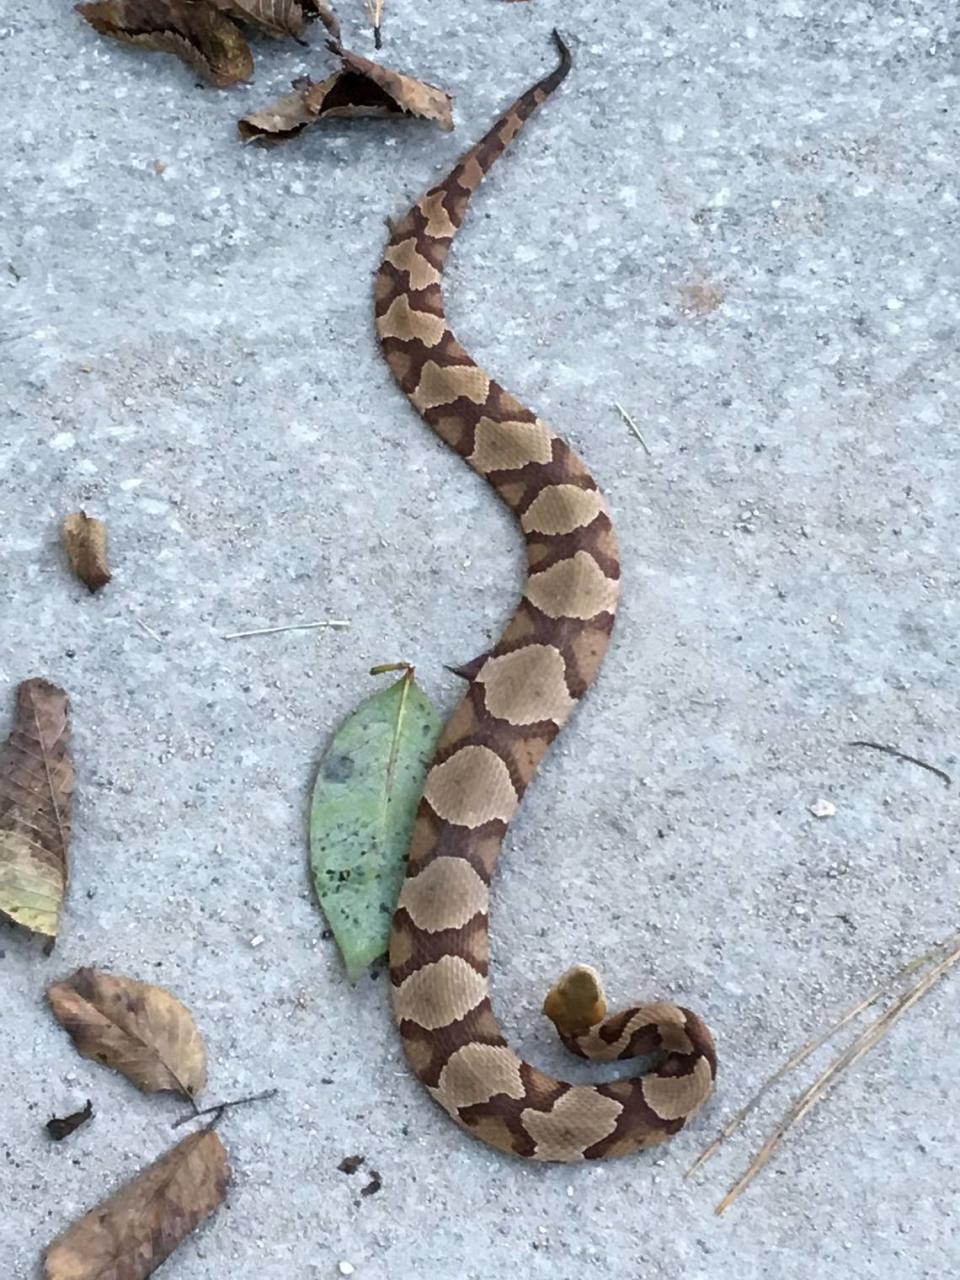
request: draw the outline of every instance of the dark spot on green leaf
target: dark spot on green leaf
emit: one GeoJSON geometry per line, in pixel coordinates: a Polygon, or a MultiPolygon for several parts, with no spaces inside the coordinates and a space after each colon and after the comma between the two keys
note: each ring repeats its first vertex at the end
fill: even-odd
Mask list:
{"type": "Polygon", "coordinates": [[[325,779],[335,782],[347,782],[354,773],[354,762],[351,757],[344,755],[333,755],[325,762],[323,773],[325,779]]]}

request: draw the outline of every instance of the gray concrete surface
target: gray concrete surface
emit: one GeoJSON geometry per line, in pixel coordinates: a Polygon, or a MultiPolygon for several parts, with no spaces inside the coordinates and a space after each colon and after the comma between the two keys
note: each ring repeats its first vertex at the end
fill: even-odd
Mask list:
{"type": "MultiPolygon", "coordinates": [[[[257,83],[232,94],[201,89],[179,64],[100,41],[66,5],[40,0],[2,12],[2,360],[0,688],[4,733],[16,681],[44,673],[72,693],[79,783],[72,886],[61,945],[49,961],[23,936],[3,930],[0,1272],[33,1277],[42,1245],[169,1141],[176,1102],[146,1098],[74,1053],[41,1004],[46,981],[90,961],[171,986],[194,1009],[212,1050],[210,1100],[276,1085],[281,1096],[223,1123],[237,1173],[227,1208],[167,1265],[170,1280],[309,1280],[352,1266],[359,1280],[494,1276],[805,1280],[836,1275],[924,1280],[958,1270],[958,979],[945,981],[800,1129],[745,1199],[721,1221],[711,1208],[792,1095],[783,1087],[701,1178],[683,1181],[684,1166],[785,1053],[895,965],[957,925],[956,798],[930,773],[844,745],[855,736],[894,742],[957,773],[958,59],[946,4],[609,2],[388,1],[385,58],[456,92],[457,133],[377,123],[333,125],[272,153],[237,144],[234,119],[325,63],[318,32],[309,50],[257,41],[257,83]],[[723,1068],[715,1101],[695,1128],[655,1156],[584,1168],[532,1168],[497,1157],[455,1130],[407,1074],[390,1025],[383,977],[349,988],[307,887],[303,820],[314,763],[330,729],[367,689],[370,662],[408,658],[446,710],[458,692],[441,664],[470,658],[498,631],[520,579],[517,537],[485,488],[428,434],[394,388],[372,340],[370,285],[385,227],[552,58],[546,33],[556,21],[571,35],[576,73],[483,190],[449,272],[449,310],[475,355],[582,450],[614,505],[626,560],[624,614],[600,684],[550,757],[518,820],[495,892],[495,999],[515,1042],[552,1069],[567,1067],[537,1012],[546,985],[573,958],[600,964],[617,998],[667,992],[703,1011],[719,1036],[723,1068]],[[57,522],[80,504],[110,522],[116,580],[95,600],[66,575],[57,522]],[[328,616],[352,619],[351,631],[223,642],[223,631],[328,616]],[[47,1144],[43,1121],[90,1096],[98,1118],[61,1147],[47,1144]],[[336,1164],[356,1152],[382,1174],[383,1190],[367,1199],[336,1164]],[[617,417],[615,400],[636,415],[649,457],[617,417]],[[809,815],[817,798],[837,805],[833,819],[809,815]]],[[[342,7],[348,43],[371,51],[357,0],[342,7]]]]}

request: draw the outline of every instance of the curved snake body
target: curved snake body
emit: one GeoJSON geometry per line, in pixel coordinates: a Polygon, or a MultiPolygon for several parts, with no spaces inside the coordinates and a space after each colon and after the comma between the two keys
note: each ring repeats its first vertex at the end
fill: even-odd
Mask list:
{"type": "Polygon", "coordinates": [[[645,1004],[602,1019],[603,1012],[560,1030],[566,1046],[582,1056],[606,1060],[656,1053],[656,1066],[641,1076],[599,1085],[572,1085],[552,1078],[523,1060],[508,1046],[492,1009],[488,982],[488,888],[509,822],[543,754],[596,675],[612,629],[619,591],[618,548],[607,505],[585,465],[552,430],[480,369],[447,327],[441,285],[442,268],[475,188],[527,119],[566,77],[570,55],[558,36],[560,66],[521,96],[439,184],[426,193],[395,228],[376,280],[376,324],[383,352],[402,390],[436,433],[486,479],[518,519],[526,541],[528,573],[522,599],[496,646],[467,669],[470,687],[443,731],[415,820],[407,873],[394,919],[389,956],[395,1015],[409,1063],[430,1093],[461,1126],[498,1149],[541,1161],[571,1161],[623,1154],[661,1142],[679,1129],[708,1097],[716,1070],[712,1036],[697,1015],[669,1003],[645,1004]]]}

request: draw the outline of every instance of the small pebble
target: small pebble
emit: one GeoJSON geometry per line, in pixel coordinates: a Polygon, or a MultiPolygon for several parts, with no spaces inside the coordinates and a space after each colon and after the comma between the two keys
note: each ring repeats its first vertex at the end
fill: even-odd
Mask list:
{"type": "Polygon", "coordinates": [[[354,1266],[348,1261],[341,1261],[338,1265],[339,1273],[344,1276],[349,1276],[354,1274],[355,1270],[354,1266]]]}
{"type": "Polygon", "coordinates": [[[816,818],[822,819],[834,816],[837,812],[836,807],[832,802],[825,799],[818,799],[809,806],[809,812],[816,818]]]}
{"type": "Polygon", "coordinates": [[[256,948],[264,943],[265,939],[262,935],[257,935],[250,939],[250,945],[252,948],[256,948]]]}

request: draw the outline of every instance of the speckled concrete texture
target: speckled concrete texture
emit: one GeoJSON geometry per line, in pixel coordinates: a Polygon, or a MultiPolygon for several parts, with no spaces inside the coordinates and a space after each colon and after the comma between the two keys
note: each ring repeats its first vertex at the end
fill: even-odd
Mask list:
{"type": "MultiPolygon", "coordinates": [[[[614,1277],[619,1280],[937,1279],[958,1271],[958,978],[946,979],[800,1128],[742,1202],[719,1221],[711,1209],[792,1094],[783,1086],[704,1174],[684,1181],[685,1165],[787,1052],[898,964],[955,927],[959,885],[955,794],[929,772],[847,744],[856,737],[894,743],[957,774],[958,61],[954,15],[946,4],[844,2],[387,0],[384,59],[456,93],[456,133],[416,123],[336,123],[271,152],[239,145],[235,119],[330,63],[317,31],[308,49],[256,40],[256,84],[229,94],[201,88],[179,63],[102,41],[66,5],[41,0],[0,15],[2,206],[0,378],[0,716],[5,730],[17,681],[43,673],[72,694],[78,779],[72,891],[54,957],[9,929],[1,933],[0,1273],[31,1278],[48,1239],[169,1143],[177,1102],[147,1097],[75,1054],[42,1005],[45,983],[85,962],[167,984],[193,1008],[211,1047],[210,1100],[275,1086],[280,1096],[223,1121],[237,1176],[226,1208],[164,1268],[171,1280],[310,1280],[352,1272],[360,1280],[614,1277]],[[498,633],[520,582],[519,540],[490,492],[425,430],[394,386],[374,344],[370,287],[390,216],[397,216],[552,59],[552,24],[569,33],[576,71],[483,187],[448,272],[449,312],[466,346],[583,453],[613,503],[626,565],[623,614],[601,680],[557,745],[524,803],[495,888],[495,1000],[514,1041],[543,1065],[575,1075],[537,1013],[549,981],[575,958],[600,965],[616,999],[667,993],[701,1011],[718,1033],[722,1066],[716,1097],[694,1129],[654,1155],[587,1168],[530,1167],[496,1156],[455,1129],[404,1069],[381,975],[349,987],[307,886],[304,812],[315,763],[332,726],[369,690],[371,662],[410,659],[444,711],[458,694],[442,664],[468,660],[498,633]],[[110,523],[115,581],[95,599],[67,575],[58,539],[59,519],[80,505],[110,523]],[[351,619],[351,630],[223,641],[224,632],[326,617],[351,619]],[[59,1147],[47,1143],[43,1121],[90,1096],[97,1119],[59,1147]],[[383,1177],[376,1195],[336,1165],[357,1152],[383,1177]],[[636,418],[650,455],[618,417],[616,401],[636,418]],[[818,798],[837,806],[830,819],[809,814],[818,798]]],[[[343,2],[346,43],[372,52],[359,1],[343,2]]]]}

